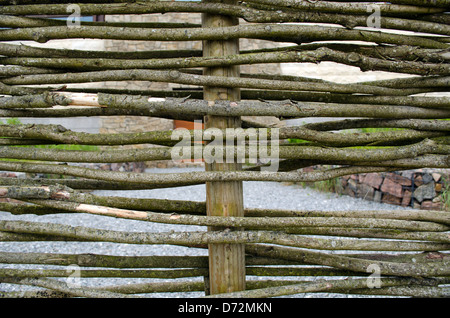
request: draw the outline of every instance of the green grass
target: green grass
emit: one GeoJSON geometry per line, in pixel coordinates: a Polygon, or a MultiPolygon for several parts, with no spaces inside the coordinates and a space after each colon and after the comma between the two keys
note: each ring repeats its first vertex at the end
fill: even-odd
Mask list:
{"type": "MultiPolygon", "coordinates": [[[[9,118],[7,119],[6,120],[6,124],[11,125],[18,125],[22,124],[18,118],[9,118]]],[[[4,125],[3,124],[5,123],[1,120],[0,119],[0,124],[4,125]]]]}

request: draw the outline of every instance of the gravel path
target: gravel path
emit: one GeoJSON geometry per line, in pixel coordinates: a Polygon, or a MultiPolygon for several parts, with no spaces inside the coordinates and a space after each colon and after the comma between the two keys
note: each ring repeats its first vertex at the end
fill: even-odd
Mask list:
{"type": "MultiPolygon", "coordinates": [[[[387,209],[401,209],[401,207],[371,202],[346,196],[324,193],[294,185],[286,185],[274,182],[244,182],[244,207],[303,210],[346,210],[357,209],[364,210],[387,209]]],[[[116,255],[207,255],[206,250],[163,245],[135,245],[100,242],[0,242],[0,251],[18,252],[73,253],[90,253],[116,255]]],[[[6,212],[0,212],[0,220],[26,220],[30,221],[60,223],[78,226],[87,226],[102,229],[108,229],[121,231],[152,232],[179,231],[196,231],[206,229],[199,226],[187,226],[160,224],[121,219],[87,214],[66,214],[39,216],[33,215],[26,215],[16,216],[6,212]]],[[[95,191],[94,194],[184,200],[205,201],[205,185],[197,185],[177,188],[134,191],[95,191]]],[[[81,281],[87,286],[94,286],[153,281],[151,279],[99,278],[89,278],[81,281]]],[[[201,297],[203,293],[173,293],[169,294],[153,294],[147,296],[154,297],[201,297]]],[[[176,168],[174,169],[148,169],[148,172],[180,172],[198,170],[202,172],[203,168],[192,168],[186,169],[176,168]]],[[[24,286],[5,284],[0,284],[0,291],[26,290],[24,286]]],[[[15,268],[30,268],[30,265],[14,265],[15,268]]],[[[0,264],[0,268],[11,268],[13,265],[0,264]]],[[[46,266],[41,268],[63,268],[65,267],[46,266]]]]}

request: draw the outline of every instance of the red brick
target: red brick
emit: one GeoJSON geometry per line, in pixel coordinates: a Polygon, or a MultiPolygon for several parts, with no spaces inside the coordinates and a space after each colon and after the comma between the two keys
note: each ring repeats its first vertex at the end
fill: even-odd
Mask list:
{"type": "Polygon", "coordinates": [[[371,186],[377,189],[379,189],[379,188],[383,181],[383,179],[379,174],[375,173],[368,173],[362,180],[361,182],[371,186]]]}
{"type": "Polygon", "coordinates": [[[402,186],[399,184],[390,180],[389,178],[385,178],[382,185],[380,190],[385,193],[387,193],[396,197],[401,198],[402,196],[402,186]]]}

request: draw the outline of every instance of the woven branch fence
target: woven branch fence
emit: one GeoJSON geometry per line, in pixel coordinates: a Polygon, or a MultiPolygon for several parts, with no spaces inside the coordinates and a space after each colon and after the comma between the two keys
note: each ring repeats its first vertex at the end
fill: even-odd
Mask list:
{"type": "Polygon", "coordinates": [[[50,15],[68,15],[68,1],[0,0],[0,116],[56,118],[102,116],[142,116],[194,121],[201,120],[205,126],[174,137],[174,131],[149,131],[137,133],[81,133],[59,125],[0,125],[0,170],[27,173],[27,179],[0,178],[0,198],[11,199],[0,203],[0,210],[16,214],[37,214],[86,213],[145,222],[205,226],[204,232],[125,232],[42,222],[0,220],[1,242],[65,241],[78,242],[113,242],[119,244],[161,244],[208,249],[208,256],[132,256],[49,253],[16,253],[0,250],[0,270],[0,283],[38,286],[38,291],[0,292],[3,297],[136,297],[159,292],[205,292],[205,297],[271,297],[315,292],[418,297],[448,297],[450,293],[450,212],[441,211],[401,210],[372,211],[302,211],[243,208],[242,181],[317,182],[351,174],[427,168],[450,168],[450,102],[448,95],[450,79],[449,15],[450,1],[400,0],[371,3],[360,1],[209,0],[200,2],[95,0],[76,2],[81,15],[158,15],[171,12],[202,15],[202,24],[170,23],[82,22],[75,26],[65,21],[46,18],[50,15]],[[344,84],[299,76],[240,72],[240,65],[264,65],[270,63],[315,63],[333,62],[371,71],[384,71],[403,76],[385,80],[344,84]],[[19,41],[46,42],[57,39],[79,38],[130,41],[202,41],[203,50],[109,51],[72,50],[26,45],[19,41]],[[182,152],[185,159],[204,158],[205,153],[216,159],[205,163],[205,171],[188,173],[148,173],[109,171],[84,166],[79,163],[113,163],[170,160],[182,152]],[[137,190],[177,187],[206,183],[206,202],[97,196],[92,190],[137,190]],[[68,275],[65,269],[42,268],[42,264],[66,266],[80,265],[80,277],[134,277],[167,279],[163,282],[102,287],[72,286],[60,278],[68,275]],[[252,120],[256,117],[281,119],[332,117],[339,119],[282,128],[252,120]],[[126,90],[126,84],[137,81],[189,85],[187,90],[126,90]],[[281,44],[272,49],[242,50],[239,44],[253,38],[281,44]],[[37,147],[35,145],[96,145],[101,150],[66,150],[37,147]],[[111,81],[124,82],[123,89],[105,88],[95,84],[111,81]],[[33,174],[61,175],[65,178],[40,179],[33,174]],[[301,167],[320,166],[320,170],[302,172],[301,167]],[[266,143],[255,143],[251,136],[265,137],[266,143]],[[185,281],[184,277],[201,277],[201,282],[185,281]],[[88,89],[67,85],[91,83],[88,89]],[[34,264],[35,268],[22,269],[18,264],[34,264]],[[219,136],[227,136],[226,145],[217,142],[219,136]],[[374,130],[368,133],[358,132],[362,127],[374,130]],[[289,139],[300,139],[302,143],[288,143],[289,139]],[[193,142],[197,136],[206,143],[193,142]],[[228,154],[226,161],[216,160],[228,154]],[[267,281],[264,276],[279,277],[267,281]],[[262,276],[258,281],[248,276],[262,276]]]}

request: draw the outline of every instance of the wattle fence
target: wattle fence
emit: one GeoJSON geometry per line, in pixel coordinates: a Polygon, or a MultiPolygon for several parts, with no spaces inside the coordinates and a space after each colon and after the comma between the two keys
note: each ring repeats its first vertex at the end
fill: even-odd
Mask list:
{"type": "Polygon", "coordinates": [[[0,0],[0,95],[0,117],[34,117],[143,116],[203,122],[204,129],[97,134],[72,131],[60,125],[0,124],[0,171],[55,175],[63,178],[0,178],[0,198],[11,199],[0,203],[0,210],[15,214],[87,213],[142,222],[206,226],[205,232],[124,232],[45,222],[0,220],[0,242],[65,241],[114,242],[118,244],[163,244],[208,249],[208,256],[132,256],[49,253],[13,253],[0,248],[0,263],[11,265],[0,269],[0,283],[36,286],[47,291],[0,292],[1,297],[137,297],[155,292],[204,291],[206,297],[271,297],[319,292],[349,294],[430,297],[449,297],[450,255],[450,212],[432,210],[353,211],[299,211],[243,208],[242,181],[316,182],[353,174],[389,172],[423,168],[449,168],[450,99],[444,95],[449,89],[449,0],[399,0],[371,3],[363,2],[267,0],[182,2],[101,0],[79,1],[69,9],[68,1],[0,0]],[[409,76],[385,80],[344,84],[297,76],[240,72],[240,66],[273,63],[319,63],[327,61],[358,67],[364,71],[385,71],[409,76]],[[44,43],[52,40],[81,38],[129,41],[202,41],[202,50],[142,51],[132,52],[73,50],[24,45],[21,41],[44,43]],[[116,171],[82,167],[76,163],[117,163],[193,159],[205,160],[205,171],[188,173],[156,173],[116,171]],[[111,197],[92,194],[92,190],[143,190],[186,186],[206,183],[206,202],[111,197]],[[80,266],[79,277],[122,277],[133,268],[133,276],[167,279],[161,283],[118,285],[106,290],[85,286],[74,286],[55,277],[68,277],[65,269],[41,269],[41,265],[80,266]],[[172,12],[202,15],[202,25],[107,22],[108,15],[157,15],[172,12]],[[182,90],[139,90],[95,87],[95,82],[124,82],[174,83],[189,86],[182,90]],[[275,117],[281,119],[319,117],[343,118],[329,121],[282,128],[262,124],[243,116],[275,117]],[[278,48],[240,51],[240,41],[255,39],[284,43],[278,48]],[[77,16],[106,15],[106,21],[82,22],[77,16]],[[202,284],[185,281],[182,277],[204,277],[202,284]],[[76,88],[68,84],[92,83],[89,88],[76,88]],[[66,16],[73,11],[68,20],[49,19],[49,16],[66,16]],[[35,269],[22,269],[19,264],[35,264],[35,269]],[[309,166],[322,166],[320,170],[301,171],[309,166]],[[264,280],[262,276],[278,276],[279,280],[264,280]],[[51,145],[75,145],[65,150],[51,145]],[[258,281],[246,279],[250,275],[262,277],[258,281]]]}

